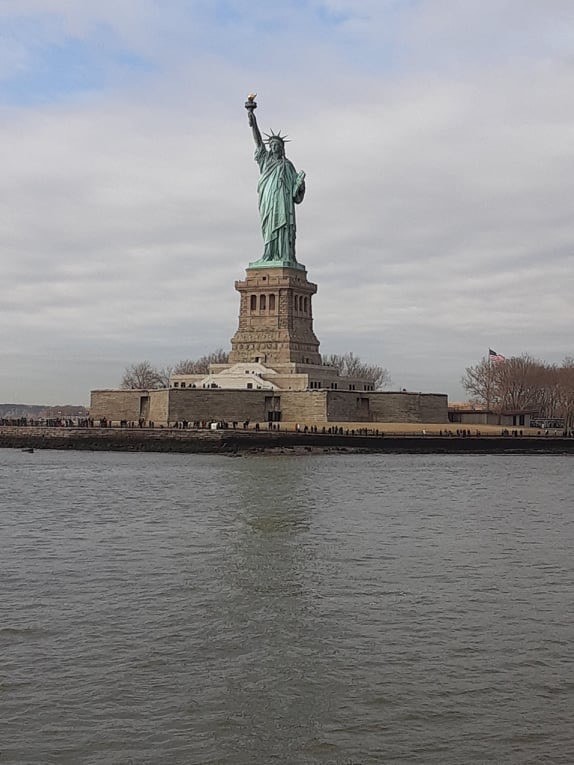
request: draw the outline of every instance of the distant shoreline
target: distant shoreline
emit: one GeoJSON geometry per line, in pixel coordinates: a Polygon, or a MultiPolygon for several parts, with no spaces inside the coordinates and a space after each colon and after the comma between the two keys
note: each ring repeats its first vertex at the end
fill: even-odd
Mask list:
{"type": "Polygon", "coordinates": [[[279,453],[426,453],[574,453],[574,438],[558,436],[506,435],[453,435],[421,434],[351,435],[258,430],[189,430],[173,429],[77,428],[0,426],[0,448],[151,452],[220,454],[279,453]]]}

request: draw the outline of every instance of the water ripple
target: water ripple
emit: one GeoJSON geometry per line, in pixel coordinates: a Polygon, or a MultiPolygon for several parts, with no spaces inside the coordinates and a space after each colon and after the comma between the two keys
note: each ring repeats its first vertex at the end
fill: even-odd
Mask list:
{"type": "Polygon", "coordinates": [[[215,456],[50,452],[22,453],[0,449],[0,759],[1,763],[119,765],[142,763],[242,765],[346,763],[574,763],[572,653],[574,626],[570,616],[574,579],[571,550],[574,542],[572,457],[551,456],[426,455],[262,456],[234,460],[215,456]]]}

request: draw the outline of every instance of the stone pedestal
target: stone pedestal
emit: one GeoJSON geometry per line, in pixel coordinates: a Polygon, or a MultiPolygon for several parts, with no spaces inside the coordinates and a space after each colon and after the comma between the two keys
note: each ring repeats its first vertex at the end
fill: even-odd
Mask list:
{"type": "Polygon", "coordinates": [[[232,349],[228,363],[247,362],[259,362],[272,367],[292,363],[321,365],[319,342],[313,331],[312,306],[312,296],[317,292],[317,286],[308,281],[305,269],[299,265],[295,268],[276,266],[266,267],[253,264],[246,272],[245,280],[235,282],[235,288],[240,294],[239,327],[231,341],[232,349]]]}

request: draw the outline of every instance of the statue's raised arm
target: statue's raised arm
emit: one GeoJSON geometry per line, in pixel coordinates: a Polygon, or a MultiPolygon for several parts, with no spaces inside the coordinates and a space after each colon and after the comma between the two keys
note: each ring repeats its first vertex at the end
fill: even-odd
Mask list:
{"type": "Polygon", "coordinates": [[[248,120],[249,124],[252,129],[254,139],[256,146],[263,146],[263,140],[257,124],[257,122],[254,111],[257,107],[257,103],[255,101],[256,94],[250,93],[245,104],[245,107],[248,112],[248,120]]]}

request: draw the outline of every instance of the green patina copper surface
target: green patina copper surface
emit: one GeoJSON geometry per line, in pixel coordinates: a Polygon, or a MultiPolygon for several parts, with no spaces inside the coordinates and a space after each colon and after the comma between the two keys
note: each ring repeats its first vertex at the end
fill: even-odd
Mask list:
{"type": "Polygon", "coordinates": [[[295,206],[303,200],[305,193],[305,172],[297,172],[291,161],[285,157],[285,137],[272,133],[265,142],[259,130],[254,113],[256,106],[253,96],[249,96],[245,105],[248,113],[256,146],[255,157],[260,169],[260,176],[258,185],[259,209],[264,248],[263,256],[258,260],[249,264],[249,268],[278,267],[305,268],[296,261],[295,251],[296,227],[295,206]]]}

